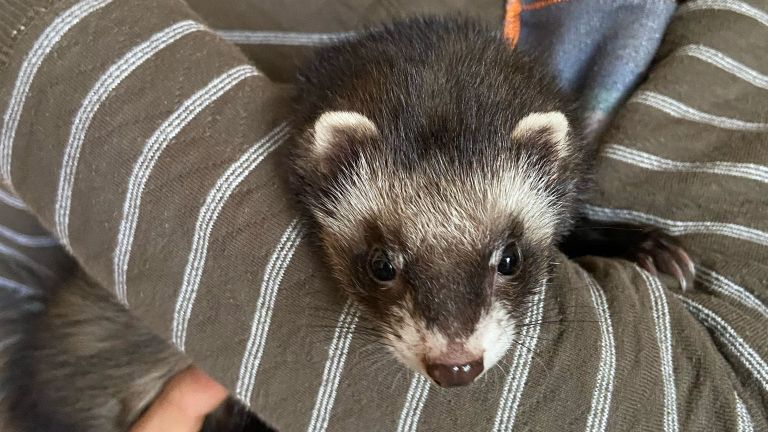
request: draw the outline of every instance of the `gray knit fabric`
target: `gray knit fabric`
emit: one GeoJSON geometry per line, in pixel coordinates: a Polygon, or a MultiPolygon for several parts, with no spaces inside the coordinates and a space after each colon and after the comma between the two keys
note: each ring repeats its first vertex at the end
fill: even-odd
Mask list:
{"type": "MultiPolygon", "coordinates": [[[[674,16],[650,73],[607,131],[590,213],[597,218],[646,222],[678,235],[701,265],[694,289],[685,293],[621,260],[589,258],[574,263],[562,256],[555,277],[532,305],[517,345],[482,381],[462,390],[441,390],[398,365],[360,329],[369,325],[330,280],[283,185],[288,89],[277,82],[293,61],[325,37],[283,32],[343,32],[357,29],[364,16],[396,15],[398,3],[368,1],[357,6],[341,2],[302,3],[303,9],[280,2],[189,2],[215,30],[194,24],[202,19],[184,3],[170,0],[67,0],[23,15],[25,32],[2,47],[8,61],[0,69],[0,172],[8,192],[16,194],[45,227],[66,245],[86,271],[160,334],[186,351],[204,368],[281,431],[440,430],[609,430],[613,431],[768,430],[768,299],[767,138],[768,4],[763,0],[701,0],[686,2],[674,16]],[[214,30],[239,31],[243,52],[220,38],[214,30]]],[[[500,23],[503,11],[495,2],[420,2],[419,9],[472,10],[500,23]]],[[[25,245],[18,235],[6,243],[34,262],[50,245],[25,245]]]]}

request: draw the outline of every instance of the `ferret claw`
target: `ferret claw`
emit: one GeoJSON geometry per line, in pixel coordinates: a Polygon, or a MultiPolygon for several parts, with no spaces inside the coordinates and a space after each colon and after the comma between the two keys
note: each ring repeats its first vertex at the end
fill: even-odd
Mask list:
{"type": "Polygon", "coordinates": [[[692,284],[696,270],[694,262],[675,238],[659,230],[648,230],[643,239],[628,254],[628,258],[638,264],[650,273],[656,275],[660,272],[673,277],[677,280],[682,291],[686,291],[692,284]]]}
{"type": "Polygon", "coordinates": [[[640,252],[637,256],[638,264],[644,269],[656,277],[658,275],[658,271],[653,263],[653,259],[648,255],[640,252]]]}
{"type": "Polygon", "coordinates": [[[663,273],[668,274],[676,278],[680,284],[681,290],[686,292],[687,286],[687,282],[682,270],[671,253],[666,250],[659,250],[657,254],[659,258],[659,265],[663,273]]]}
{"type": "Polygon", "coordinates": [[[659,237],[658,241],[674,254],[677,261],[684,264],[684,266],[690,275],[691,277],[695,276],[696,271],[694,262],[693,261],[685,250],[681,246],[674,244],[667,239],[663,237],[659,237]]]}

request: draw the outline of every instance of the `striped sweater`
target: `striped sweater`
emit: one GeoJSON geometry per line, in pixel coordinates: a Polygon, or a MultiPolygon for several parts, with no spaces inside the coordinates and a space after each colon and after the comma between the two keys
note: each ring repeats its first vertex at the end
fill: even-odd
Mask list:
{"type": "MultiPolygon", "coordinates": [[[[592,218],[650,223],[679,236],[700,263],[695,289],[685,293],[623,261],[593,258],[562,262],[553,280],[532,303],[516,345],[482,381],[462,390],[442,390],[395,364],[367,334],[365,318],[330,282],[283,185],[288,88],[280,84],[311,47],[344,36],[364,23],[396,14],[443,8],[439,2],[264,2],[260,3],[157,0],[3,0],[0,7],[0,176],[6,188],[0,195],[7,225],[0,227],[0,253],[33,266],[46,261],[65,263],[67,259],[44,229],[52,233],[93,278],[281,431],[439,430],[632,431],[768,430],[768,217],[768,122],[768,3],[764,0],[692,0],[677,9],[649,75],[604,135],[605,149],[599,162],[598,191],[588,209],[592,218]],[[34,214],[43,228],[19,216],[22,209],[34,214]]],[[[451,6],[501,22],[502,9],[495,2],[450,1],[451,6]]],[[[1,287],[24,292],[24,282],[2,277],[1,287]]]]}

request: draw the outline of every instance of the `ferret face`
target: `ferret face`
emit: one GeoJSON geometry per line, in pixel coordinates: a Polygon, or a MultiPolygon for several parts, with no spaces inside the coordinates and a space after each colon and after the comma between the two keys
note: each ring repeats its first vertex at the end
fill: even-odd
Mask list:
{"type": "Polygon", "coordinates": [[[372,120],[358,112],[323,112],[304,136],[296,165],[301,178],[300,196],[317,221],[322,245],[334,276],[376,324],[398,360],[444,387],[467,385],[493,366],[506,352],[522,324],[521,318],[535,290],[546,281],[558,223],[561,217],[557,203],[563,199],[553,190],[558,183],[557,165],[540,157],[556,158],[567,137],[568,124],[562,113],[534,113],[520,120],[504,144],[495,146],[485,154],[463,160],[459,155],[398,153],[372,120]],[[523,143],[532,141],[549,147],[552,152],[526,152],[523,143]]]}

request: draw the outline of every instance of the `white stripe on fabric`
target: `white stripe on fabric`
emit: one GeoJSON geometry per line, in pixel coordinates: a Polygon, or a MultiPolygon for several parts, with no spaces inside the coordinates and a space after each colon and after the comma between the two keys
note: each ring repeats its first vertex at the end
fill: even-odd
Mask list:
{"type": "Polygon", "coordinates": [[[760,300],[744,288],[712,270],[701,266],[697,266],[696,279],[716,292],[730,297],[740,302],[744,305],[755,310],[768,319],[768,307],[760,300]]]}
{"type": "Polygon", "coordinates": [[[513,429],[520,400],[527,381],[528,374],[533,357],[533,352],[536,348],[541,326],[532,323],[540,323],[543,317],[546,291],[546,284],[542,284],[539,291],[532,299],[532,305],[526,313],[525,320],[526,325],[521,332],[521,338],[525,344],[531,343],[531,347],[516,345],[512,357],[511,366],[507,376],[497,410],[492,431],[494,432],[509,431],[513,429]]]}
{"type": "Polygon", "coordinates": [[[665,112],[673,117],[708,125],[724,129],[751,132],[768,132],[768,123],[751,122],[727,117],[714,115],[697,110],[674,99],[651,91],[640,91],[627,102],[632,103],[641,103],[647,105],[665,112]]]}
{"type": "Polygon", "coordinates": [[[397,427],[397,432],[415,432],[418,428],[420,416],[428,396],[430,385],[430,381],[418,373],[414,373],[410,384],[405,403],[402,410],[397,427]]]}
{"type": "MultiPolygon", "coordinates": [[[[5,339],[1,341],[0,342],[0,352],[4,351],[6,349],[21,339],[21,335],[15,335],[13,336],[5,339]]],[[[1,393],[0,394],[0,403],[4,402],[3,401],[3,398],[6,394],[4,390],[0,389],[1,393]]]]}
{"type": "Polygon", "coordinates": [[[182,285],[177,298],[173,320],[172,333],[173,341],[179,349],[184,350],[187,332],[187,325],[190,318],[198,289],[201,282],[211,234],[215,223],[222,209],[230,196],[238,186],[258,165],[261,161],[283,142],[288,133],[288,125],[284,123],[273,130],[251,147],[226,170],[209,192],[199,212],[191,247],[184,273],[182,285]]]}
{"type": "Polygon", "coordinates": [[[764,391],[768,391],[768,364],[759,356],[755,350],[740,337],[737,332],[720,317],[715,313],[702,305],[690,299],[678,295],[693,315],[708,328],[733,352],[752,374],[764,391]]]}
{"type": "Polygon", "coordinates": [[[127,297],[126,276],[131,249],[139,215],[143,190],[155,165],[164,149],[187,124],[205,108],[245,78],[259,74],[257,70],[251,66],[243,65],[229,70],[212,81],[185,101],[167,118],[147,141],[133,168],[124,202],[116,249],[113,260],[114,281],[117,297],[122,304],[127,305],[127,297]]]}
{"type": "Polygon", "coordinates": [[[768,76],[765,75],[727,56],[721,52],[706,46],[698,44],[690,44],[682,47],[673,52],[673,55],[685,55],[695,57],[719,68],[757,87],[768,89],[768,76]]]}
{"type": "MultiPolygon", "coordinates": [[[[305,232],[304,224],[298,218],[293,220],[284,233],[274,251],[264,272],[250,331],[249,338],[241,364],[235,394],[243,403],[249,404],[254,386],[256,376],[265,347],[275,301],[284,273],[290,262],[293,255],[305,232]]],[[[174,340],[178,339],[177,327],[174,327],[174,340]]],[[[179,320],[175,317],[174,322],[179,320]]]]}
{"type": "Polygon", "coordinates": [[[50,278],[55,277],[51,270],[6,244],[0,243],[0,255],[5,255],[16,260],[37,272],[38,275],[44,275],[50,278]]]}
{"type": "Polygon", "coordinates": [[[43,61],[60,39],[74,26],[91,13],[109,4],[113,0],[85,0],[78,3],[57,16],[54,20],[38,38],[24,60],[16,80],[3,121],[3,127],[0,136],[0,177],[12,190],[11,179],[12,150],[16,131],[27,96],[37,72],[43,61]]]}
{"type": "Polygon", "coordinates": [[[607,145],[602,154],[606,157],[651,170],[658,171],[685,173],[704,173],[737,177],[768,183],[768,166],[746,163],[724,162],[719,161],[707,162],[685,162],[669,160],[655,155],[617,144],[607,145]]]}
{"type": "Polygon", "coordinates": [[[725,10],[746,16],[754,19],[768,27],[768,14],[744,2],[735,0],[698,0],[686,2],[677,9],[677,14],[683,14],[694,11],[701,10],[725,10]]]}
{"type": "Polygon", "coordinates": [[[292,32],[268,31],[230,30],[216,30],[219,36],[231,43],[246,45],[274,45],[297,46],[319,46],[326,45],[356,37],[357,32],[314,33],[292,32]]]}
{"type": "Polygon", "coordinates": [[[307,431],[312,432],[326,431],[337,391],[349,348],[359,316],[359,309],[348,299],[340,316],[333,339],[328,352],[328,357],[324,369],[320,388],[319,388],[311,418],[307,431]]]}
{"type": "Polygon", "coordinates": [[[611,406],[616,367],[615,343],[610,313],[605,295],[600,287],[595,284],[591,276],[586,271],[582,270],[582,274],[590,290],[592,300],[597,316],[600,327],[601,340],[600,347],[600,365],[597,373],[595,387],[593,393],[591,407],[585,430],[589,432],[607,431],[607,421],[611,406]]]}
{"type": "Polygon", "coordinates": [[[0,225],[0,237],[3,237],[13,242],[18,245],[26,247],[39,248],[58,246],[58,241],[54,238],[50,236],[40,235],[31,235],[20,233],[8,227],[0,225]]]}
{"type": "Polygon", "coordinates": [[[0,189],[0,201],[14,208],[21,210],[27,210],[27,207],[23,201],[13,194],[2,189],[0,189]]]}
{"type": "Polygon", "coordinates": [[[584,211],[592,219],[604,221],[637,222],[655,226],[663,229],[673,235],[698,234],[713,234],[731,237],[765,246],[768,245],[768,233],[755,229],[735,224],[705,221],[696,222],[671,220],[633,210],[598,207],[593,205],[586,205],[584,211]]]}
{"type": "Polygon", "coordinates": [[[64,149],[55,204],[55,228],[56,234],[66,249],[71,251],[71,247],[68,230],[70,209],[77,166],[81,150],[86,134],[97,111],[114,89],[136,69],[158,52],[184,36],[193,32],[206,30],[203,25],[192,21],[181,21],[153,35],[149,39],[133,48],[111,66],[99,78],[85,97],[78,111],[73,120],[68,141],[64,149]]]}
{"type": "Polygon", "coordinates": [[[738,432],[753,432],[754,428],[752,420],[747,409],[745,405],[739,396],[734,392],[735,399],[738,424],[738,432]]]}
{"type": "Polygon", "coordinates": [[[29,286],[14,280],[1,276],[0,277],[0,288],[5,289],[12,292],[17,295],[24,296],[28,296],[41,293],[40,291],[29,286]]]}
{"type": "Polygon", "coordinates": [[[648,288],[650,295],[657,343],[659,348],[661,371],[664,395],[664,431],[669,432],[678,431],[677,400],[672,351],[672,345],[671,326],[667,300],[662,287],[658,280],[650,275],[645,271],[636,266],[636,270],[641,274],[648,288]]]}

